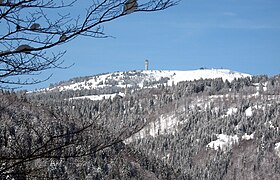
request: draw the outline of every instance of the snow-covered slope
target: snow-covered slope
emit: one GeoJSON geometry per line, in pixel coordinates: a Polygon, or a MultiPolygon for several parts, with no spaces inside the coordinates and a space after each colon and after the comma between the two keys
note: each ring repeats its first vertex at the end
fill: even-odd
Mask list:
{"type": "Polygon", "coordinates": [[[107,94],[97,95],[93,95],[83,96],[70,98],[70,100],[81,99],[89,99],[94,101],[98,101],[99,100],[113,98],[117,96],[117,95],[121,96],[125,96],[124,95],[123,93],[115,93],[113,94],[107,94]]]}
{"type": "Polygon", "coordinates": [[[197,70],[181,71],[172,70],[174,71],[166,70],[159,70],[139,71],[117,72],[93,76],[79,82],[73,82],[75,81],[60,84],[60,85],[50,88],[43,89],[40,91],[54,91],[52,90],[61,91],[73,90],[94,89],[98,89],[108,87],[113,87],[113,86],[121,88],[128,87],[144,88],[147,87],[154,87],[160,84],[170,85],[175,84],[182,81],[189,81],[208,78],[212,79],[217,78],[221,78],[224,80],[232,81],[236,78],[241,78],[250,76],[250,75],[229,70],[225,69],[201,69],[197,70]]]}

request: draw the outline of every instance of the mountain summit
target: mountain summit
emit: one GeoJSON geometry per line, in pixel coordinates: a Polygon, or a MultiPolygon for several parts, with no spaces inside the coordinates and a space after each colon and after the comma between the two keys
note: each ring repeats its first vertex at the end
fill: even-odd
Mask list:
{"type": "Polygon", "coordinates": [[[251,75],[243,73],[233,71],[226,69],[199,69],[197,70],[189,70],[185,71],[173,70],[154,70],[136,71],[138,70],[123,72],[118,72],[102,74],[72,79],[66,82],[62,82],[48,88],[43,89],[49,91],[61,91],[74,90],[97,89],[109,87],[128,88],[142,88],[155,87],[162,84],[171,86],[172,84],[176,84],[183,81],[190,81],[202,79],[210,79],[221,78],[225,80],[231,81],[235,79],[247,77],[251,77],[251,75]]]}

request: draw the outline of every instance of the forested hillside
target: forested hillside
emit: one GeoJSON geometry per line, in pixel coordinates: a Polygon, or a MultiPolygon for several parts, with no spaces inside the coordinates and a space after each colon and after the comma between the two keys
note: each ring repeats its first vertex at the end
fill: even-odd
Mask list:
{"type": "Polygon", "coordinates": [[[165,165],[154,157],[150,157],[133,148],[124,145],[123,140],[130,135],[131,131],[137,131],[139,123],[130,124],[129,128],[124,126],[120,126],[113,131],[113,124],[106,123],[106,118],[114,119],[117,112],[113,112],[111,117],[107,115],[109,104],[117,106],[117,101],[111,102],[108,101],[104,102],[93,103],[89,101],[65,101],[61,100],[55,101],[51,100],[42,102],[27,99],[25,95],[6,92],[1,92],[1,105],[0,148],[0,175],[1,179],[108,179],[115,179],[146,178],[153,179],[162,178],[167,179],[174,178],[173,170],[165,165]]]}
{"type": "Polygon", "coordinates": [[[119,90],[115,88],[114,93],[122,92],[124,94],[95,101],[86,98],[80,99],[73,99],[74,95],[96,95],[105,93],[95,90],[83,89],[64,91],[43,91],[31,93],[21,92],[1,92],[1,124],[0,149],[1,153],[0,164],[1,178],[30,179],[50,178],[55,179],[201,179],[279,179],[280,172],[280,76],[269,77],[265,76],[253,76],[228,81],[221,78],[213,79],[204,79],[168,84],[164,81],[155,83],[158,85],[144,88],[134,87],[119,90]]]}

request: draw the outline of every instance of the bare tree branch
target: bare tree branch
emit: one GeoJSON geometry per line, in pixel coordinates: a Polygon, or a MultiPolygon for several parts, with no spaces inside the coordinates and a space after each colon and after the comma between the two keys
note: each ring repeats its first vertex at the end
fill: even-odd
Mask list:
{"type": "Polygon", "coordinates": [[[54,68],[61,67],[62,63],[61,58],[65,52],[60,52],[52,57],[48,52],[52,52],[53,48],[71,41],[79,36],[83,36],[95,38],[104,38],[111,37],[104,32],[103,24],[129,14],[139,12],[150,12],[163,10],[172,6],[176,5],[179,1],[165,0],[144,0],[140,1],[134,0],[107,0],[99,1],[93,0],[86,10],[85,15],[80,14],[72,15],[71,10],[77,8],[78,5],[76,0],[66,2],[63,0],[58,1],[50,0],[45,1],[39,0],[15,0],[5,1],[0,2],[0,24],[3,27],[0,32],[0,83],[13,84],[30,84],[39,82],[39,80],[32,81],[28,80],[24,80],[14,81],[13,77],[24,75],[29,75],[34,72],[38,72],[54,68]]]}

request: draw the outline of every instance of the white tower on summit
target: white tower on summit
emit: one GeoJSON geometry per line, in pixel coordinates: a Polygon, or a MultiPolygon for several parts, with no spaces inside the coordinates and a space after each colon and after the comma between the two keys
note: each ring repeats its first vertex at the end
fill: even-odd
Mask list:
{"type": "Polygon", "coordinates": [[[145,70],[148,70],[149,62],[148,60],[145,60],[145,70]]]}

